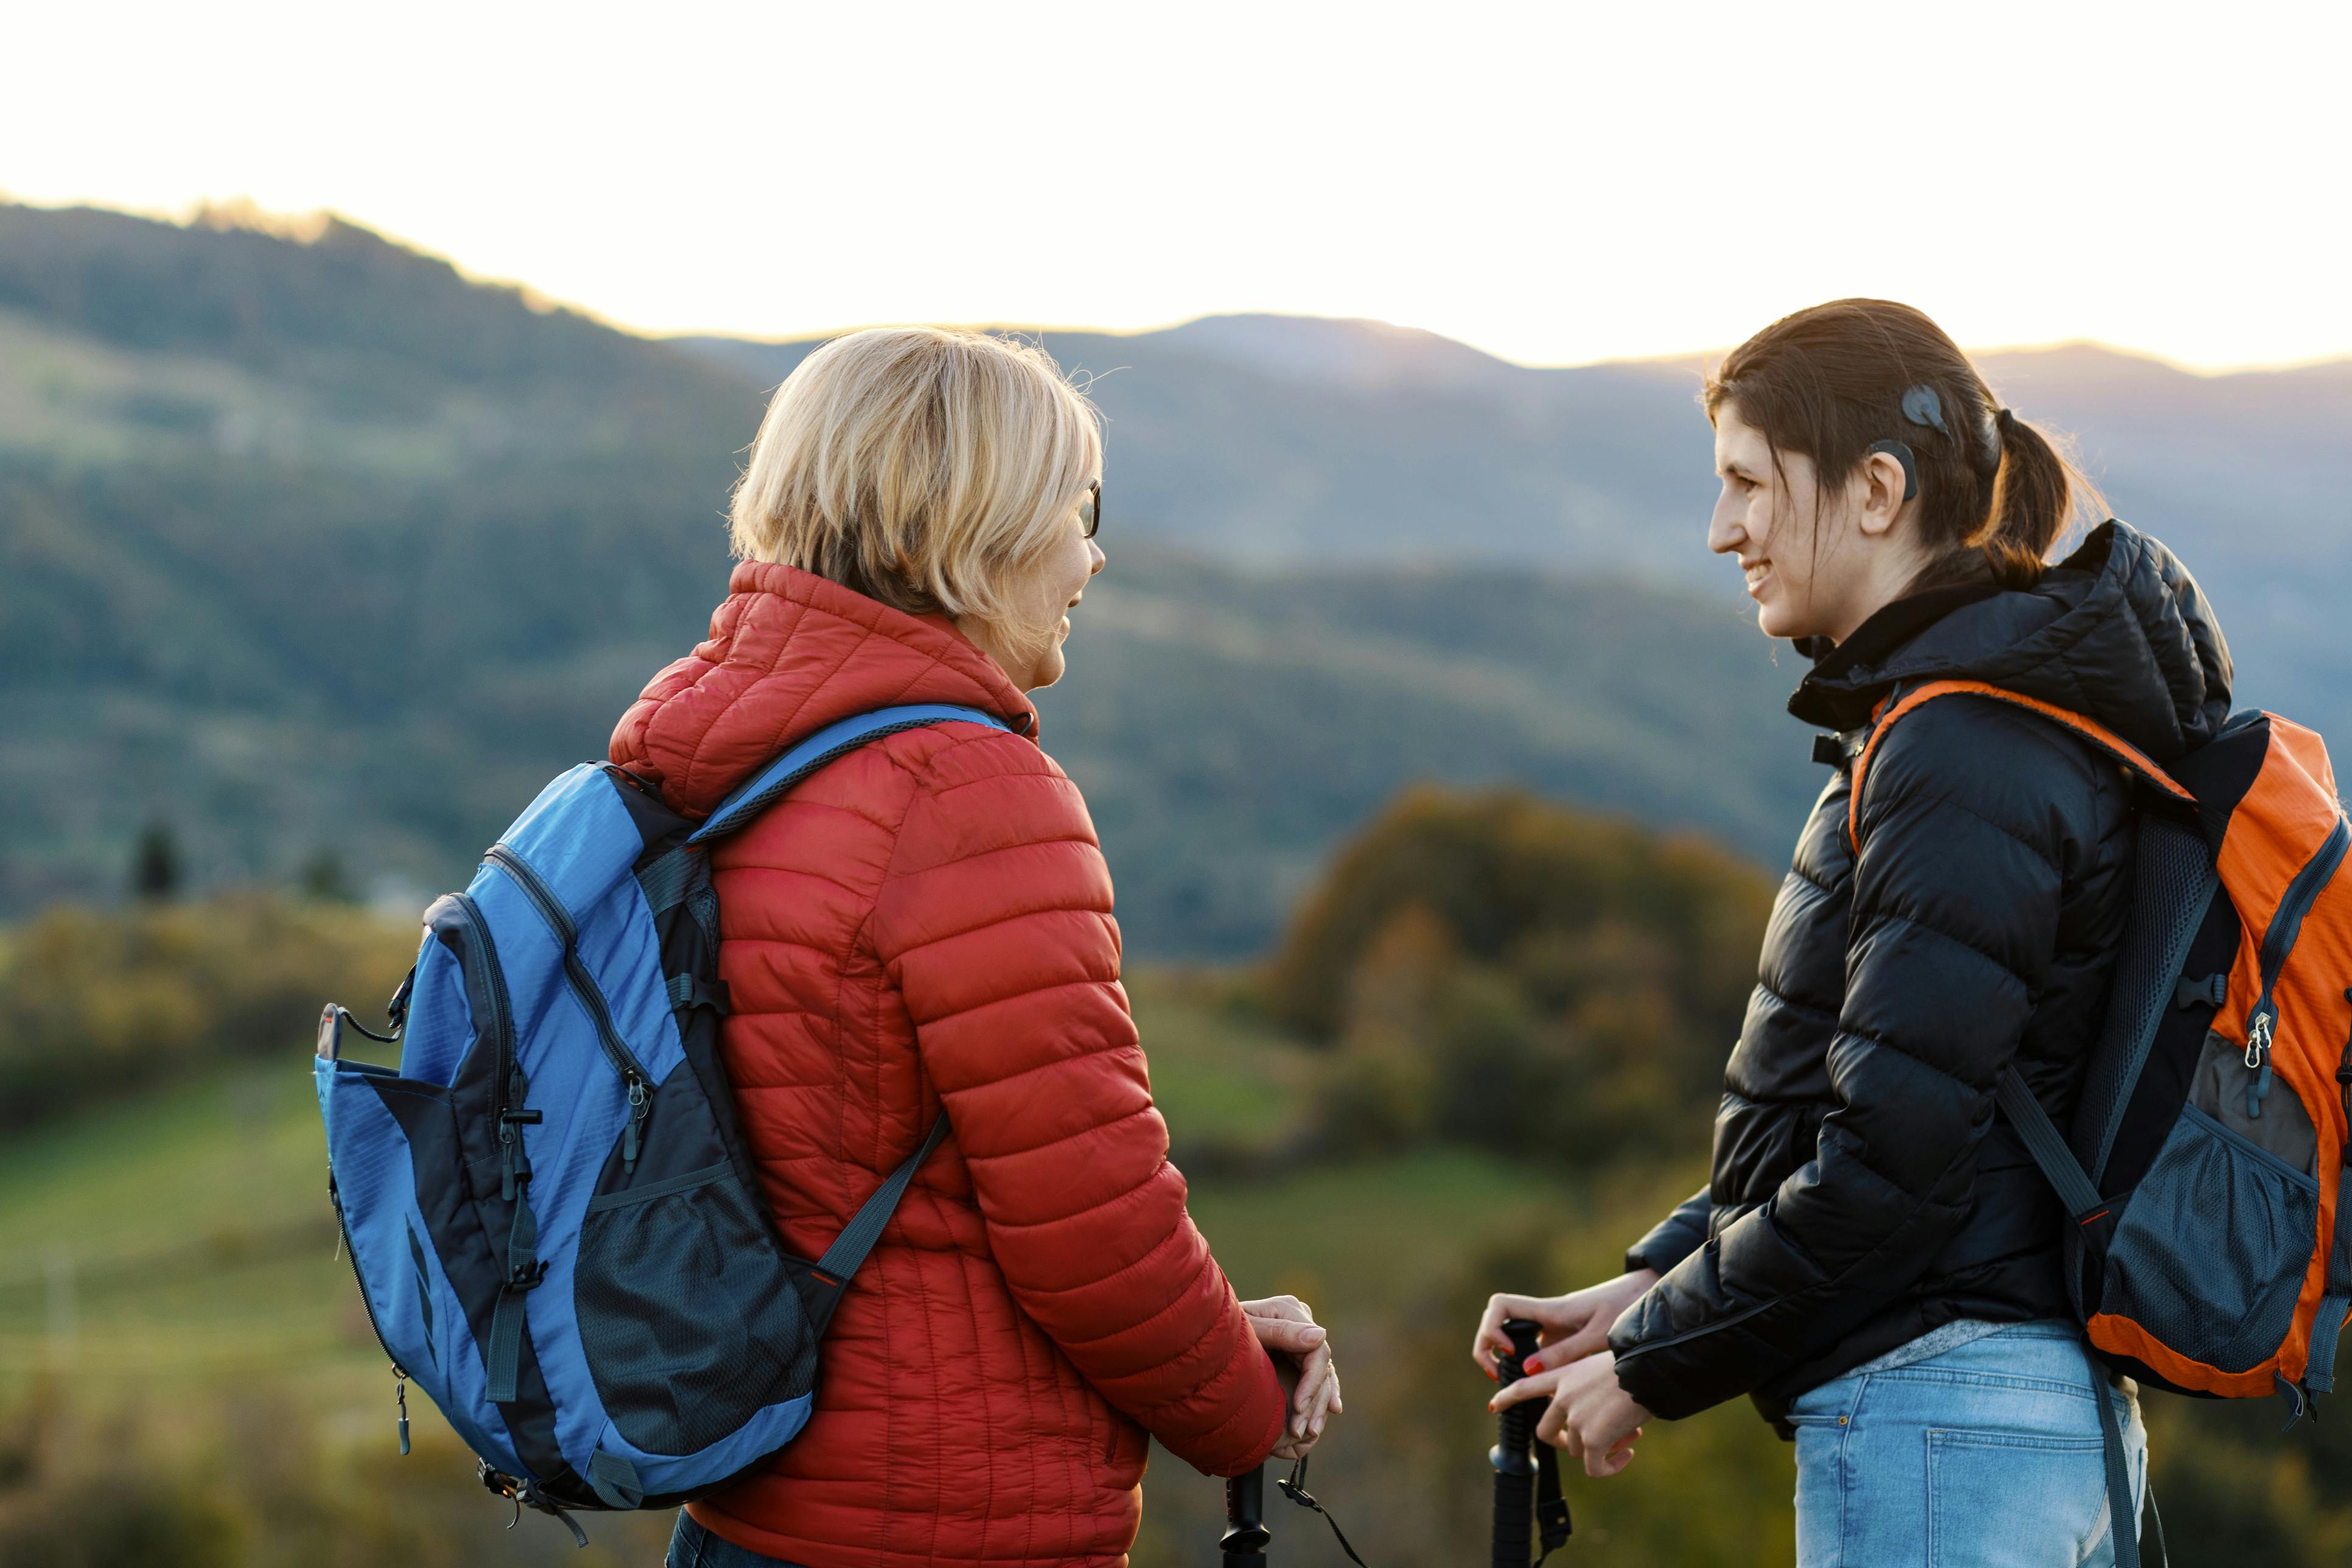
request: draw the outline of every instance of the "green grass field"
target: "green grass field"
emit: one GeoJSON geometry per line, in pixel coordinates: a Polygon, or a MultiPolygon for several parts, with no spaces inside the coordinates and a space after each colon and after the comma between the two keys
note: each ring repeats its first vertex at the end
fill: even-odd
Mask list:
{"type": "MultiPolygon", "coordinates": [[[[341,1258],[324,1194],[324,1152],[304,1054],[294,1046],[280,1067],[242,1068],[23,1135],[0,1152],[0,1522],[4,1522],[9,1430],[35,1432],[19,1445],[61,1442],[54,1410],[68,1408],[89,1468],[134,1449],[143,1471],[183,1478],[191,1515],[226,1496],[219,1556],[182,1562],[289,1563],[332,1538],[342,1563],[653,1563],[661,1521],[592,1520],[597,1551],[575,1557],[558,1526],[530,1518],[509,1535],[504,1505],[474,1489],[469,1463],[424,1399],[412,1400],[418,1452],[404,1462],[393,1457],[392,1382],[341,1258]],[[298,1480],[257,1479],[248,1454],[259,1433],[299,1434],[298,1480]]],[[[1486,1386],[1464,1356],[1473,1313],[1487,1290],[1567,1268],[1603,1268],[1622,1226],[1593,1227],[1594,1199],[1544,1173],[1474,1152],[1438,1150],[1381,1162],[1194,1183],[1193,1212],[1244,1295],[1291,1291],[1313,1302],[1335,1331],[1351,1407],[1318,1461],[1316,1485],[1356,1532],[1388,1538],[1379,1563],[1448,1561],[1443,1542],[1481,1525],[1486,1386]]],[[[1294,1117],[1313,1068],[1309,1054],[1232,1011],[1214,984],[1145,973],[1134,987],[1158,1093],[1181,1141],[1213,1131],[1242,1144],[1272,1143],[1294,1117]]],[[[1219,1488],[1161,1454],[1151,1469],[1138,1566],[1202,1561],[1216,1532],[1219,1488]]],[[[1743,1456],[1761,1433],[1743,1412],[1717,1426],[1743,1456]]],[[[1672,1184],[1648,1184],[1601,1205],[1654,1205],[1672,1184]]],[[[1327,1537],[1293,1560],[1339,1562],[1327,1537]]],[[[1780,1562],[1772,1551],[1698,1561],[1780,1562]]],[[[1280,1521],[1294,1543],[1315,1520],[1280,1521]]]]}
{"type": "MultiPolygon", "coordinates": [[[[243,1068],[21,1137],[0,1161],[0,1402],[21,1394],[44,1366],[69,1367],[76,1383],[96,1393],[134,1388],[149,1394],[223,1379],[298,1377],[332,1396],[383,1363],[361,1315],[326,1202],[324,1150],[305,1061],[278,1068],[243,1068]]],[[[1433,1152],[1373,1166],[1307,1171],[1273,1182],[1195,1185],[1194,1214],[1244,1294],[1288,1291],[1357,1313],[1394,1308],[1430,1269],[1441,1269],[1489,1237],[1525,1229],[1568,1197],[1558,1184],[1475,1152],[1433,1152]]],[[[1155,997],[1174,1017],[1151,1053],[1156,1090],[1175,1122],[1218,1114],[1255,1135],[1272,1131],[1286,1112],[1287,1045],[1253,1062],[1244,1035],[1221,1034],[1214,1020],[1155,997]]]]}

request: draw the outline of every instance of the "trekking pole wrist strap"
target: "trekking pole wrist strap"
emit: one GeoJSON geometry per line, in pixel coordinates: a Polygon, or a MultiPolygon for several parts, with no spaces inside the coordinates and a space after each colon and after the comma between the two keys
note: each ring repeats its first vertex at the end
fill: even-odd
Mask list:
{"type": "Polygon", "coordinates": [[[1537,1468],[1535,1516],[1539,1533],[1540,1553],[1537,1560],[1538,1567],[1549,1554],[1564,1546],[1572,1533],[1572,1520],[1560,1481],[1558,1452],[1549,1445],[1538,1442],[1535,1457],[1537,1468]]]}

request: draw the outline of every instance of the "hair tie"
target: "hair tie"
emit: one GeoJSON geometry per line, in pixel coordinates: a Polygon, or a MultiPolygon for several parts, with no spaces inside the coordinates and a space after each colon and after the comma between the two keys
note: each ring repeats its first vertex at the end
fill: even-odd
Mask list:
{"type": "Polygon", "coordinates": [[[1997,474],[2000,467],[2009,435],[2015,423],[2011,411],[2004,406],[1997,409],[1992,419],[1992,437],[1988,450],[1981,454],[1981,460],[1978,465],[1979,471],[1989,479],[1997,474]]]}

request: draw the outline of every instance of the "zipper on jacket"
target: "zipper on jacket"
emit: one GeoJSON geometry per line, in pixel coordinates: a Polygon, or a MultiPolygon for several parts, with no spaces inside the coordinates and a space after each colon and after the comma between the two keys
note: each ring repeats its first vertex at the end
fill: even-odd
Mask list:
{"type": "Polygon", "coordinates": [[[2352,824],[2339,816],[2321,848],[2290,882],[2264,933],[2259,956],[2261,992],[2248,1017],[2246,1047],[2242,1059],[2251,1075],[2245,1090],[2248,1118],[2257,1119],[2273,1081],[2271,1053],[2280,1015],[2272,993],[2296,941],[2300,926],[2320,892],[2329,884],[2352,844],[2352,824]]]}
{"type": "Polygon", "coordinates": [[[640,1152],[643,1126],[649,1111],[653,1083],[647,1071],[619,1036],[605,999],[577,952],[578,930],[559,898],[520,856],[502,843],[491,846],[484,858],[505,871],[540,911],[562,945],[563,964],[571,987],[590,1016],[605,1055],[627,1088],[628,1118],[624,1131],[623,1155],[625,1170],[632,1171],[640,1152]]]}

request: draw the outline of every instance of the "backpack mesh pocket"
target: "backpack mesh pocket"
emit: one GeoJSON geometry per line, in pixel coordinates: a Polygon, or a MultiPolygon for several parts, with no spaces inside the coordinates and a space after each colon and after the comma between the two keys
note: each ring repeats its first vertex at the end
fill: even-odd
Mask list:
{"type": "Polygon", "coordinates": [[[811,1393],[817,1374],[817,1345],[794,1284],[756,1203],[727,1163],[593,1200],[583,1221],[573,1300],[587,1362],[607,1415],[622,1438],[646,1454],[688,1456],[736,1431],[761,1408],[811,1393]]]}
{"type": "Polygon", "coordinates": [[[2252,1371],[2278,1352],[2288,1335],[2316,1241],[2319,1194],[2317,1181],[2188,1105],[2131,1199],[2106,1252],[2100,1312],[2132,1321],[2175,1353],[2223,1373],[2252,1371]]]}

